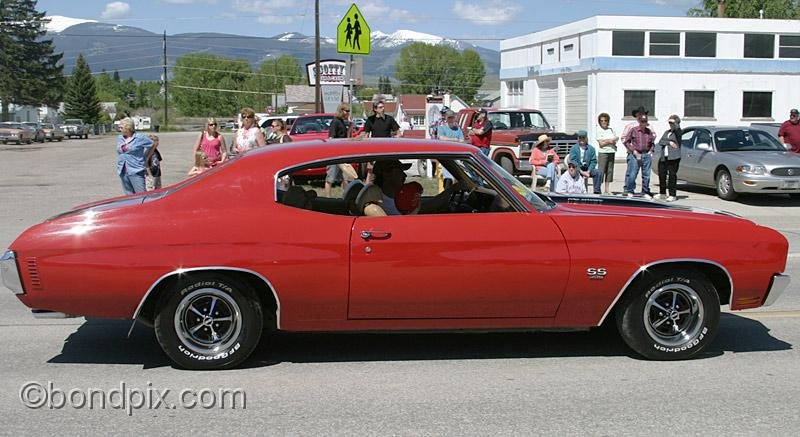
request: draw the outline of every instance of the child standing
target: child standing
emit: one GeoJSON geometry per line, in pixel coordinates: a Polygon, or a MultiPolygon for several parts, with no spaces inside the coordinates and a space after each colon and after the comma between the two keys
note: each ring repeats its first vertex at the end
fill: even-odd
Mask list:
{"type": "Polygon", "coordinates": [[[202,150],[197,150],[195,153],[195,162],[193,167],[189,170],[188,175],[196,175],[201,173],[208,169],[207,160],[207,156],[202,150]]]}
{"type": "Polygon", "coordinates": [[[155,135],[149,135],[149,137],[153,143],[146,156],[146,190],[148,191],[162,188],[162,183],[161,178],[162,172],[161,165],[162,157],[158,149],[159,141],[159,137],[155,135]]]}

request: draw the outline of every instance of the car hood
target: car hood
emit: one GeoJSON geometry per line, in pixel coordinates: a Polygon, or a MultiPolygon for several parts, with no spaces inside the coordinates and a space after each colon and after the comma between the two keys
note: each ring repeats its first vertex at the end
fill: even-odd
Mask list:
{"type": "Polygon", "coordinates": [[[789,166],[796,166],[800,167],[800,154],[795,153],[788,151],[733,151],[729,152],[721,152],[724,156],[741,161],[742,163],[757,164],[768,166],[784,167],[789,166]]]}
{"type": "MultiPolygon", "coordinates": [[[[552,194],[548,196],[555,204],[564,206],[566,209],[578,211],[584,213],[588,211],[587,207],[590,205],[596,205],[620,207],[633,208],[639,209],[639,211],[627,209],[626,212],[618,211],[617,213],[629,215],[665,215],[675,214],[680,215],[684,213],[697,213],[742,219],[742,217],[734,213],[720,210],[676,204],[667,204],[650,200],[630,199],[618,197],[593,196],[587,195],[583,196],[552,194]]],[[[609,212],[605,209],[604,213],[609,212]]]]}

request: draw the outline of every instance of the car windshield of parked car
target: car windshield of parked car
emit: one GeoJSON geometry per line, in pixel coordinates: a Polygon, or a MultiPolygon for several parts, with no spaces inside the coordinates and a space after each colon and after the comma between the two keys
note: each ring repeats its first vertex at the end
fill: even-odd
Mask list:
{"type": "Polygon", "coordinates": [[[0,128],[13,129],[22,129],[22,127],[19,123],[15,123],[5,122],[4,123],[0,123],[0,128]]]}
{"type": "Polygon", "coordinates": [[[510,174],[498,164],[484,155],[480,154],[479,158],[488,166],[498,173],[505,182],[515,191],[520,195],[536,210],[545,210],[550,209],[550,206],[540,197],[532,191],[518,179],[510,174]]]}
{"type": "Polygon", "coordinates": [[[291,135],[310,133],[328,132],[330,124],[333,118],[332,114],[327,116],[318,116],[304,117],[296,119],[289,134],[291,135]]]}
{"type": "Polygon", "coordinates": [[[785,151],[784,147],[773,137],[764,131],[756,130],[731,129],[733,130],[725,130],[715,131],[714,136],[717,150],[721,152],[738,151],[785,151]]]}
{"type": "Polygon", "coordinates": [[[512,112],[490,112],[487,117],[492,123],[494,129],[498,130],[515,129],[533,129],[538,130],[549,129],[549,126],[540,113],[536,112],[531,112],[516,111],[512,112]]]}

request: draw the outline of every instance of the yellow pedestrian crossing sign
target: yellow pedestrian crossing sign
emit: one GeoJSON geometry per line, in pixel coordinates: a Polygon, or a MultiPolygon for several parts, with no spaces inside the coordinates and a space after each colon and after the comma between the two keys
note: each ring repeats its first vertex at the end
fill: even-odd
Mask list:
{"type": "Polygon", "coordinates": [[[337,28],[337,51],[340,53],[345,53],[361,55],[370,55],[370,28],[363,16],[355,4],[353,3],[340,22],[337,28]]]}

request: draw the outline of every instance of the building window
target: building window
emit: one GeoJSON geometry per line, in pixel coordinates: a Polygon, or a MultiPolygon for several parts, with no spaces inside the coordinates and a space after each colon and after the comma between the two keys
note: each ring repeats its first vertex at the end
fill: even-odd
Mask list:
{"type": "Polygon", "coordinates": [[[685,39],[685,57],[716,57],[716,33],[693,33],[687,32],[685,39]]]}
{"type": "Polygon", "coordinates": [[[524,81],[520,80],[516,81],[507,81],[508,95],[519,95],[523,94],[524,88],[524,81]]]}
{"type": "Polygon", "coordinates": [[[774,35],[770,34],[745,34],[744,45],[744,58],[774,58],[774,35]]]}
{"type": "Polygon", "coordinates": [[[695,117],[714,118],[714,91],[685,91],[684,102],[684,117],[695,117]]]}
{"type": "Polygon", "coordinates": [[[566,46],[565,44],[563,48],[565,52],[570,51],[572,51],[574,48],[574,44],[567,44],[566,46]]]}
{"type": "Polygon", "coordinates": [[[800,58],[800,36],[781,35],[779,38],[779,58],[800,58]]]}
{"type": "Polygon", "coordinates": [[[414,115],[410,117],[410,123],[414,126],[422,126],[425,124],[424,121],[424,116],[414,115]]]}
{"type": "Polygon", "coordinates": [[[612,31],[612,55],[617,56],[644,56],[644,32],[636,31],[612,31]]]}
{"type": "Polygon", "coordinates": [[[624,90],[624,116],[626,117],[631,116],[632,111],[640,106],[642,106],[648,111],[650,116],[654,118],[656,115],[654,110],[655,106],[655,91],[651,90],[624,90]]]}
{"type": "Polygon", "coordinates": [[[554,53],[554,48],[548,48],[547,50],[547,54],[549,55],[553,55],[554,53]]]}
{"type": "Polygon", "coordinates": [[[742,113],[743,118],[771,118],[772,102],[772,92],[743,92],[743,108],[742,113]]]}
{"type": "Polygon", "coordinates": [[[652,56],[679,56],[680,52],[680,33],[655,32],[651,32],[650,37],[649,54],[652,56]]]}

